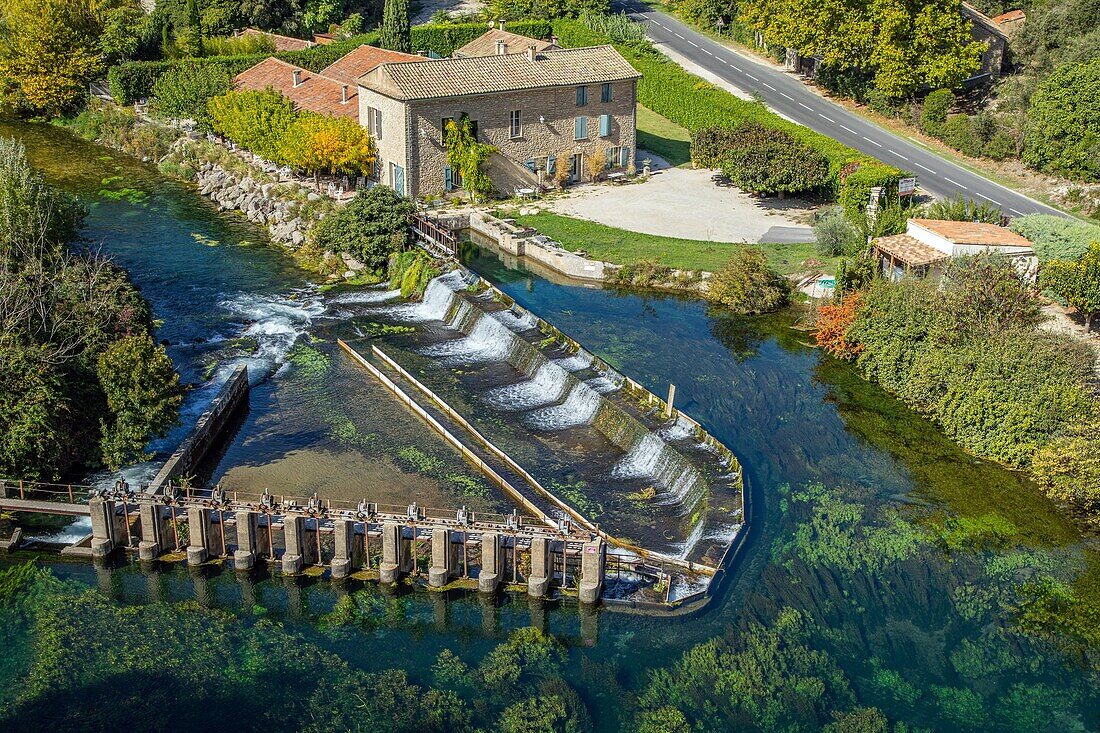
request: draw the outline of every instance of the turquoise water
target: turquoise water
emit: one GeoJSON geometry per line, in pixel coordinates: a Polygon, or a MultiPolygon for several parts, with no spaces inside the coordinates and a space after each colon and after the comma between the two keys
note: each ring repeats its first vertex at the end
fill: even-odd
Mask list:
{"type": "MultiPolygon", "coordinates": [[[[808,345],[792,311],[762,318],[737,317],[694,301],[553,283],[473,249],[466,262],[517,300],[659,395],[676,382],[677,405],[738,453],[755,511],[749,542],[712,609],[692,619],[657,619],[530,604],[523,596],[491,602],[469,595],[387,594],[372,586],[335,586],[325,579],[237,578],[226,572],[166,568],[155,574],[125,563],[111,569],[44,560],[59,575],[96,589],[126,607],[187,600],[251,618],[256,607],[359,670],[405,669],[416,683],[433,684],[430,666],[445,648],[475,665],[512,630],[535,624],[561,640],[569,651],[559,676],[578,691],[598,731],[628,730],[651,671],[666,668],[696,645],[716,638],[736,647],[793,608],[812,628],[806,645],[832,659],[847,678],[854,704],[879,707],[890,719],[938,730],[1095,730],[1099,712],[1095,619],[1082,609],[1100,605],[1096,544],[1018,475],[965,455],[926,422],[808,345]],[[333,632],[325,618],[352,592],[368,618],[333,632]]],[[[219,215],[187,186],[165,180],[149,168],[82,143],[53,128],[0,125],[0,133],[22,135],[32,159],[53,181],[93,201],[86,236],[129,269],[163,322],[160,332],[187,381],[202,385],[213,355],[222,354],[233,339],[251,337],[258,384],[249,418],[218,472],[221,477],[242,482],[299,481],[305,487],[321,469],[331,484],[362,477],[365,465],[376,466],[380,476],[416,475],[397,458],[342,443],[332,430],[335,420],[351,419],[363,433],[389,414],[410,444],[430,447],[430,441],[363,383],[349,377],[328,343],[314,344],[342,392],[317,394],[308,365],[293,349],[325,330],[318,292],[282,252],[263,244],[263,234],[236,217],[219,215]],[[358,400],[373,407],[332,415],[358,400]]],[[[92,705],[97,688],[79,680],[68,683],[66,705],[92,705]]],[[[27,636],[5,627],[5,643],[17,657],[34,657],[27,636]]],[[[0,687],[15,690],[18,667],[0,665],[0,687]]],[[[187,712],[215,721],[234,712],[215,707],[187,712]]],[[[461,462],[439,450],[450,471],[462,472],[461,462]]],[[[75,657],[94,654],[92,645],[66,650],[75,657]]],[[[696,698],[724,695],[703,683],[696,698]]],[[[454,487],[435,478],[441,498],[454,487]]],[[[23,719],[19,729],[50,729],[23,719]]],[[[677,704],[689,711],[695,705],[687,694],[677,704]]],[[[731,722],[719,727],[757,729],[731,722]]]]}

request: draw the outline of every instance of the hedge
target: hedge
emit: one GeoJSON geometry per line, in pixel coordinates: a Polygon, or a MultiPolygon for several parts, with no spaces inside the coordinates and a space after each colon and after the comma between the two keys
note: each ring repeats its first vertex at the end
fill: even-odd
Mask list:
{"type": "MultiPolygon", "coordinates": [[[[673,61],[659,52],[648,42],[628,42],[613,45],[643,76],[638,85],[638,102],[692,132],[709,127],[731,127],[750,121],[785,132],[824,155],[829,162],[829,174],[825,192],[830,198],[839,194],[841,173],[853,164],[866,164],[885,178],[873,185],[885,185],[900,178],[903,173],[835,140],[796,123],[788,121],[770,111],[762,104],[743,100],[686,71],[673,61]]],[[[567,47],[606,44],[610,40],[592,31],[579,20],[560,19],[554,22],[554,30],[561,44],[567,47]]]]}
{"type": "Polygon", "coordinates": [[[863,161],[858,168],[843,175],[838,194],[838,201],[850,222],[858,222],[864,217],[872,186],[882,186],[887,200],[897,198],[899,181],[906,174],[898,169],[877,161],[863,161]]]}
{"type": "MultiPolygon", "coordinates": [[[[232,77],[266,58],[270,54],[250,54],[234,56],[216,56],[174,60],[125,62],[111,67],[107,74],[111,94],[119,104],[128,105],[151,96],[153,87],[158,77],[165,72],[182,64],[206,64],[224,68],[232,77]]],[[[415,25],[411,30],[413,48],[418,51],[431,52],[440,56],[449,56],[457,48],[482,35],[486,30],[486,25],[481,23],[415,25]]],[[[316,72],[325,68],[355,48],[363,44],[376,45],[378,41],[378,32],[371,32],[327,45],[318,45],[307,49],[273,54],[276,58],[316,72]]],[[[515,21],[508,26],[512,32],[546,39],[552,32],[552,25],[546,20],[515,21]]]]}

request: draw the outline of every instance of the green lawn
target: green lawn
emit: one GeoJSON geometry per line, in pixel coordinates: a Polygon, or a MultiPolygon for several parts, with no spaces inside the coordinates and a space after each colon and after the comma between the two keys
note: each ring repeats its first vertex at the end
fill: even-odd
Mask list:
{"type": "MultiPolygon", "coordinates": [[[[690,163],[690,133],[684,128],[641,105],[637,105],[637,146],[662,158],[674,166],[678,166],[690,163]]],[[[636,164],[640,170],[641,166],[640,159],[636,164]]]]}
{"type": "MultiPolygon", "coordinates": [[[[626,264],[646,259],[655,259],[676,269],[716,271],[726,263],[737,244],[691,240],[631,232],[588,221],[542,211],[538,215],[516,217],[520,224],[533,227],[543,234],[559,242],[569,251],[586,250],[591,258],[618,264],[626,264]]],[[[803,261],[816,257],[812,243],[761,245],[771,266],[784,275],[801,270],[803,261]]]]}

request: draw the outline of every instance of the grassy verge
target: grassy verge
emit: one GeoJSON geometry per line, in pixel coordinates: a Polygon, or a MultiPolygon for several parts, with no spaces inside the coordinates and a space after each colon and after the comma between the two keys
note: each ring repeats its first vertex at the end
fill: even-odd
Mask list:
{"type": "Polygon", "coordinates": [[[658,156],[673,166],[682,166],[690,163],[690,134],[688,130],[643,106],[637,105],[637,146],[658,156]]]}
{"type": "MultiPolygon", "coordinates": [[[[617,264],[628,264],[648,259],[654,259],[675,269],[715,271],[725,265],[734,250],[740,244],[685,239],[632,232],[589,221],[547,212],[534,215],[515,217],[522,225],[534,227],[541,233],[559,242],[570,251],[585,250],[591,258],[617,264]]],[[[816,256],[812,243],[761,244],[770,265],[780,273],[789,274],[803,269],[803,262],[816,256]]],[[[832,263],[826,261],[826,269],[832,263]]]]}

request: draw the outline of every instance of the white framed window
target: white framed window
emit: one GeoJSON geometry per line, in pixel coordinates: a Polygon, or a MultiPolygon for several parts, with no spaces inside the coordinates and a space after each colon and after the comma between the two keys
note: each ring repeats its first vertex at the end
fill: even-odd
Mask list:
{"type": "Polygon", "coordinates": [[[522,137],[522,118],[520,110],[513,110],[508,114],[510,115],[509,130],[509,134],[510,138],[514,139],[522,137]]]}
{"type": "Polygon", "coordinates": [[[366,124],[368,132],[376,139],[380,139],[382,134],[382,117],[381,110],[371,107],[367,107],[367,117],[366,124]]]}

